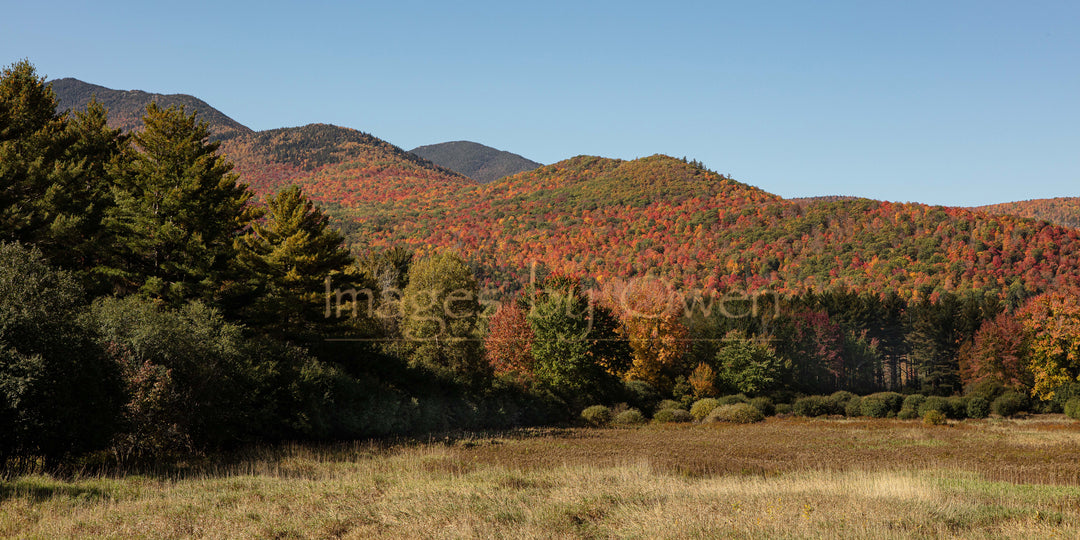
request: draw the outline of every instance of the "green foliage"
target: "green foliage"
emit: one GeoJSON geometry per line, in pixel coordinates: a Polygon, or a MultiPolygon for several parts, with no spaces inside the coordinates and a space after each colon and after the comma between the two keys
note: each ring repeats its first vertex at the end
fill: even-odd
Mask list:
{"type": "Polygon", "coordinates": [[[978,395],[970,396],[968,400],[966,413],[969,418],[979,419],[986,418],[991,412],[990,402],[983,397],[978,395]]]}
{"type": "Polygon", "coordinates": [[[849,400],[845,407],[844,412],[845,416],[850,417],[855,417],[862,416],[862,399],[859,395],[849,400]]]}
{"type": "Polygon", "coordinates": [[[636,408],[631,408],[615,415],[611,422],[614,425],[618,425],[622,426],[642,424],[646,422],[645,416],[636,408]]]}
{"type": "Polygon", "coordinates": [[[1002,417],[1011,417],[1027,411],[1030,406],[1029,399],[1024,395],[1018,392],[1012,391],[1007,391],[991,402],[991,412],[1002,417]]]}
{"type": "Polygon", "coordinates": [[[718,376],[720,383],[724,386],[737,392],[751,394],[761,394],[772,390],[784,374],[785,364],[772,349],[762,342],[741,338],[735,334],[730,334],[727,343],[716,355],[716,363],[720,366],[718,376]]]}
{"type": "Polygon", "coordinates": [[[765,416],[772,416],[776,413],[776,408],[771,399],[767,397],[761,396],[750,399],[752,400],[748,403],[758,410],[765,416]]]}
{"type": "Polygon", "coordinates": [[[735,403],[737,404],[722,405],[713,410],[706,418],[705,422],[724,422],[744,424],[755,423],[763,420],[764,416],[758,409],[747,403],[735,403]]]}
{"type": "Polygon", "coordinates": [[[664,410],[682,408],[682,402],[668,399],[660,401],[654,408],[654,413],[664,410]]]}
{"type": "Polygon", "coordinates": [[[614,337],[614,328],[596,324],[602,308],[591,305],[588,300],[574,290],[551,288],[539,298],[528,318],[535,337],[532,350],[536,365],[537,380],[557,393],[579,399],[586,396],[598,396],[611,392],[617,382],[614,376],[605,368],[614,337]]]}
{"type": "Polygon", "coordinates": [[[407,358],[412,365],[421,366],[448,379],[473,384],[480,384],[490,377],[490,365],[485,361],[480,346],[478,329],[479,315],[479,286],[468,264],[456,254],[444,253],[425,258],[413,263],[409,269],[408,282],[402,297],[403,331],[407,358]]]}
{"type": "Polygon", "coordinates": [[[1064,413],[1066,416],[1075,420],[1080,420],[1080,398],[1075,397],[1068,400],[1065,404],[1064,409],[1064,413]]]}
{"type": "Polygon", "coordinates": [[[658,392],[650,385],[644,381],[632,380],[623,382],[623,395],[626,402],[632,407],[642,410],[656,410],[656,406],[660,400],[658,392]]]}
{"type": "Polygon", "coordinates": [[[702,421],[715,409],[720,406],[720,402],[714,398],[704,398],[694,402],[689,411],[694,419],[698,421],[702,421]]]}
{"type": "Polygon", "coordinates": [[[745,395],[740,393],[740,394],[725,395],[717,399],[720,405],[725,405],[739,403],[748,403],[749,399],[745,395]]]}
{"type": "Polygon", "coordinates": [[[922,416],[924,424],[931,425],[943,425],[947,424],[947,418],[945,414],[938,410],[929,410],[922,416]]]}
{"type": "Polygon", "coordinates": [[[266,199],[266,219],[253,223],[249,231],[237,240],[238,256],[252,283],[253,301],[244,310],[247,323],[284,336],[310,335],[317,332],[318,326],[327,322],[329,301],[324,292],[324,281],[343,272],[352,262],[352,257],[342,244],[344,239],[338,231],[329,227],[329,220],[295,185],[266,199]]]}
{"type": "Polygon", "coordinates": [[[948,398],[949,411],[945,412],[950,419],[962,420],[968,417],[967,413],[968,407],[968,398],[963,396],[952,396],[948,398]]]}
{"type": "Polygon", "coordinates": [[[580,415],[583,420],[590,425],[596,427],[600,427],[609,423],[612,419],[612,412],[610,408],[602,405],[593,405],[583,410],[580,415]]]}
{"type": "Polygon", "coordinates": [[[49,266],[40,251],[20,245],[0,242],[0,434],[0,461],[13,455],[38,456],[51,460],[105,447],[118,426],[122,389],[117,368],[94,343],[92,331],[81,321],[83,293],[72,274],[49,266]]]}
{"type": "Polygon", "coordinates": [[[928,411],[938,411],[950,418],[953,414],[952,407],[947,398],[939,396],[929,396],[920,405],[918,409],[919,415],[921,417],[925,416],[928,411]]]}
{"type": "Polygon", "coordinates": [[[776,405],[775,411],[776,415],[787,415],[792,413],[792,408],[791,404],[785,403],[781,403],[776,405]]]}
{"type": "MultiPolygon", "coordinates": [[[[128,388],[135,390],[142,383],[138,378],[149,377],[150,387],[160,386],[161,402],[147,405],[152,410],[161,410],[160,416],[138,414],[139,403],[129,404],[129,421],[134,422],[134,434],[157,428],[139,424],[140,417],[147,423],[166,421],[176,424],[177,432],[190,439],[196,447],[234,444],[274,430],[274,381],[281,367],[262,349],[244,338],[240,328],[225,321],[219,312],[198,302],[187,304],[175,310],[136,296],[123,299],[101,298],[94,303],[91,318],[101,342],[129,375],[128,388]]],[[[133,400],[142,399],[142,394],[134,392],[133,400]]]]}
{"type": "Polygon", "coordinates": [[[248,203],[252,195],[231,171],[232,165],[217,153],[218,143],[207,142],[209,132],[205,123],[198,122],[194,114],[187,115],[183,107],[163,109],[151,102],[144,118],[145,128],[132,138],[139,149],[121,169],[118,187],[115,191],[116,207],[110,210],[109,225],[117,231],[119,267],[111,270],[117,292],[142,292],[176,307],[193,298],[216,302],[227,293],[222,288],[238,278],[234,241],[257,213],[248,203]]]}
{"type": "Polygon", "coordinates": [[[839,414],[843,414],[844,410],[838,403],[827,396],[815,395],[802,397],[796,400],[792,405],[792,413],[798,416],[813,417],[839,414]]]}
{"type": "Polygon", "coordinates": [[[860,408],[862,415],[874,418],[883,418],[896,415],[900,411],[903,401],[903,395],[893,392],[880,392],[866,396],[861,399],[860,408]]]}
{"type": "Polygon", "coordinates": [[[657,423],[680,423],[693,421],[694,419],[690,412],[680,408],[669,408],[658,411],[653,417],[653,421],[657,423]]]}
{"type": "Polygon", "coordinates": [[[905,396],[900,412],[898,413],[898,417],[902,419],[909,420],[919,418],[921,417],[920,407],[927,398],[921,394],[912,394],[905,396]]]}

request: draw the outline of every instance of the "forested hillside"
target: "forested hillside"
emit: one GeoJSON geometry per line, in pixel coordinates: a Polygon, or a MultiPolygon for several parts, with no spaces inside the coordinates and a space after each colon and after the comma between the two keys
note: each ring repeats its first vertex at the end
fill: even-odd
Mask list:
{"type": "Polygon", "coordinates": [[[1049,199],[1038,199],[998,204],[978,207],[977,210],[997,215],[1011,215],[1047,221],[1058,225],[1075,228],[1080,228],[1080,197],[1061,197],[1049,199]]]}

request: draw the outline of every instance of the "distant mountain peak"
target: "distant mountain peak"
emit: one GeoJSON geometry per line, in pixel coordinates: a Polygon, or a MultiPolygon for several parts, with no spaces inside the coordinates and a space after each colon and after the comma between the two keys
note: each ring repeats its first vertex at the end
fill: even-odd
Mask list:
{"type": "Polygon", "coordinates": [[[153,93],[140,90],[117,90],[71,78],[61,78],[49,82],[58,99],[58,110],[84,110],[93,97],[109,110],[108,118],[110,126],[128,131],[139,129],[142,124],[142,117],[148,104],[155,102],[164,107],[175,106],[184,106],[189,113],[193,112],[209,126],[212,139],[225,139],[254,132],[250,129],[196,97],[184,94],[167,94],[153,93]]]}
{"type": "Polygon", "coordinates": [[[539,168],[542,164],[515,154],[470,141],[461,140],[417,147],[409,152],[443,167],[474,179],[482,183],[487,183],[503,177],[539,168]]]}

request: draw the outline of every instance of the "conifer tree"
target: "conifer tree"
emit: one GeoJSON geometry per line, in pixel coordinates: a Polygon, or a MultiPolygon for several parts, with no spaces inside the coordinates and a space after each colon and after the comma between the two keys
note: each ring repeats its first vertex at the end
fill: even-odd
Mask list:
{"type": "Polygon", "coordinates": [[[119,250],[123,263],[114,275],[118,292],[139,292],[177,305],[188,299],[218,300],[238,278],[234,243],[258,212],[248,203],[252,195],[231,171],[232,165],[216,152],[220,144],[208,141],[209,131],[205,122],[198,121],[194,114],[188,115],[183,107],[164,109],[151,102],[143,119],[145,128],[133,137],[137,150],[125,165],[116,194],[117,208],[112,213],[111,223],[119,232],[119,250]]]}
{"type": "Polygon", "coordinates": [[[328,217],[306,197],[298,186],[291,186],[266,201],[266,219],[252,223],[251,230],[236,242],[241,263],[260,286],[260,292],[248,311],[253,323],[266,326],[294,336],[322,318],[323,281],[332,274],[344,272],[354,259],[343,244],[344,239],[339,231],[330,227],[328,217]]]}

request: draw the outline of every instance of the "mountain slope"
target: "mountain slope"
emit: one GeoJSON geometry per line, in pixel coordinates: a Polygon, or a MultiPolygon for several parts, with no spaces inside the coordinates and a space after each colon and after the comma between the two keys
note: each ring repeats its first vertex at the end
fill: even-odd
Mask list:
{"type": "Polygon", "coordinates": [[[1049,199],[1038,199],[983,206],[975,209],[997,215],[1011,215],[1048,221],[1055,224],[1075,228],[1080,228],[1080,197],[1062,197],[1049,199]]]}
{"type": "Polygon", "coordinates": [[[484,183],[521,172],[532,170],[542,166],[542,164],[529,160],[519,155],[467,141],[456,141],[413,148],[410,152],[439,165],[484,183]]]}
{"type": "Polygon", "coordinates": [[[196,112],[200,119],[208,123],[212,137],[216,139],[225,139],[240,135],[253,133],[253,131],[201,100],[192,96],[183,94],[158,94],[135,90],[125,91],[112,89],[88,83],[72,78],[64,78],[50,82],[59,102],[58,110],[83,110],[94,97],[109,110],[109,126],[127,131],[136,129],[142,125],[141,119],[148,104],[154,101],[164,107],[183,105],[189,113],[196,112]]]}

